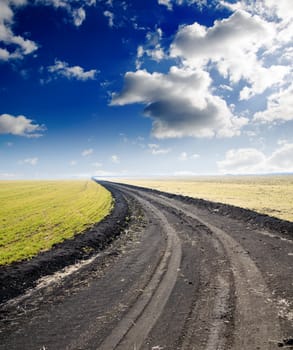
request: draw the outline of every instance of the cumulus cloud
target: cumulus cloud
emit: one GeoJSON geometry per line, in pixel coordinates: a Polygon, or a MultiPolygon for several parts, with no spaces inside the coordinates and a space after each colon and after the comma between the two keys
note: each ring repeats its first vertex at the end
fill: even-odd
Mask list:
{"type": "Polygon", "coordinates": [[[221,1],[222,6],[225,6],[233,11],[241,9],[253,14],[258,14],[269,19],[284,19],[284,20],[292,18],[293,8],[293,3],[289,0],[264,0],[256,2],[248,0],[241,0],[233,3],[224,1],[221,1]]]}
{"type": "Polygon", "coordinates": [[[12,29],[14,21],[14,12],[18,7],[23,6],[27,4],[27,0],[6,0],[0,2],[0,42],[4,47],[0,48],[0,61],[7,61],[13,59],[19,59],[36,51],[38,47],[36,43],[19,35],[14,34],[12,29]]]}
{"type": "Polygon", "coordinates": [[[87,149],[86,149],[82,151],[81,155],[84,157],[86,157],[92,154],[93,154],[94,150],[91,148],[87,149]]]}
{"type": "Polygon", "coordinates": [[[173,66],[167,74],[157,73],[149,73],[145,70],[141,70],[126,73],[124,87],[120,94],[113,94],[111,105],[123,105],[133,103],[141,103],[145,104],[144,114],[153,120],[153,127],[152,132],[155,137],[161,138],[191,136],[196,137],[210,137],[214,136],[223,137],[229,137],[240,134],[240,130],[247,122],[246,118],[234,116],[224,100],[217,96],[211,94],[210,89],[211,79],[208,73],[201,70],[191,69],[186,67],[180,68],[173,66]]]}
{"type": "Polygon", "coordinates": [[[224,160],[217,162],[220,173],[243,174],[251,174],[272,173],[293,172],[293,143],[283,143],[276,150],[269,155],[266,155],[262,152],[254,148],[250,148],[232,149],[227,152],[224,160]]]}
{"type": "Polygon", "coordinates": [[[208,28],[197,23],[183,27],[179,30],[171,47],[171,56],[176,57],[181,57],[187,64],[197,67],[204,67],[212,62],[223,77],[228,79],[234,84],[240,82],[241,78],[245,80],[247,84],[240,93],[240,99],[248,99],[255,95],[263,92],[268,88],[283,82],[285,76],[290,73],[290,67],[276,64],[266,65],[264,59],[260,59],[259,54],[261,49],[265,51],[271,47],[277,34],[277,28],[275,23],[269,22],[257,15],[253,15],[243,10],[238,10],[226,19],[215,21],[214,25],[208,28]]]}
{"type": "Polygon", "coordinates": [[[252,148],[243,148],[239,149],[232,149],[226,152],[225,159],[217,163],[217,164],[221,173],[241,173],[243,174],[248,173],[252,173],[256,172],[261,171],[263,167],[263,163],[265,162],[266,158],[264,154],[260,151],[256,149],[252,148]]]}
{"type": "Polygon", "coordinates": [[[10,134],[18,136],[22,136],[30,138],[34,138],[42,136],[41,132],[45,130],[45,127],[42,125],[36,124],[30,119],[22,115],[16,116],[8,114],[2,114],[0,117],[0,134],[10,134]]]}
{"type": "Polygon", "coordinates": [[[293,83],[287,89],[283,89],[269,96],[267,101],[267,105],[266,110],[255,113],[254,120],[263,123],[269,123],[279,121],[288,121],[293,120],[293,83]]]}
{"type": "Polygon", "coordinates": [[[161,148],[158,144],[148,144],[148,147],[152,155],[161,155],[169,153],[171,151],[168,147],[168,149],[165,149],[161,148]]]}
{"type": "Polygon", "coordinates": [[[268,159],[268,163],[271,168],[276,172],[280,171],[291,172],[293,171],[293,143],[283,143],[279,149],[275,150],[272,154],[268,159]]]}
{"type": "Polygon", "coordinates": [[[223,78],[228,79],[234,86],[241,81],[245,84],[239,95],[240,100],[246,100],[256,95],[262,94],[266,89],[274,87],[282,88],[285,82],[292,80],[292,69],[288,45],[292,46],[292,34],[293,30],[292,11],[289,19],[288,13],[293,5],[286,1],[276,2],[278,1],[261,1],[256,4],[249,1],[240,1],[232,4],[223,2],[220,3],[230,8],[233,12],[230,17],[215,21],[212,27],[207,27],[196,23],[181,27],[177,33],[170,50],[172,57],[178,57],[183,60],[184,64],[208,70],[211,64],[216,68],[223,78]],[[286,19],[280,21],[278,15],[286,19]],[[287,10],[287,17],[284,15],[287,10]]]}
{"type": "Polygon", "coordinates": [[[288,67],[277,65],[273,65],[272,67],[266,68],[260,66],[256,67],[254,79],[249,78],[248,81],[250,81],[250,86],[245,86],[240,92],[240,100],[247,100],[257,94],[261,94],[268,88],[275,86],[281,85],[284,83],[284,79],[290,72],[290,67],[288,67]]]}
{"type": "MultiPolygon", "coordinates": [[[[171,47],[171,52],[172,56],[178,56],[182,57],[193,65],[204,64],[211,60],[217,62],[221,60],[233,60],[238,66],[237,61],[240,57],[251,52],[256,52],[259,47],[270,44],[275,32],[273,27],[258,16],[252,16],[243,10],[239,10],[226,19],[217,20],[212,27],[206,27],[196,22],[191,25],[184,26],[180,28],[171,47]]],[[[235,74],[234,80],[239,80],[239,73],[235,74]]],[[[240,67],[231,67],[235,70],[240,67]]]]}
{"type": "MultiPolygon", "coordinates": [[[[228,137],[239,135],[243,127],[250,121],[242,116],[254,115],[254,120],[291,120],[290,103],[285,106],[291,95],[288,85],[292,80],[292,54],[293,26],[291,6],[288,1],[264,0],[257,3],[246,0],[236,2],[214,1],[213,4],[228,7],[231,13],[227,18],[217,19],[209,28],[196,22],[190,25],[183,25],[179,28],[169,49],[161,47],[161,32],[157,31],[156,36],[150,36],[151,45],[140,45],[137,50],[136,71],[125,73],[124,86],[121,92],[112,95],[111,105],[123,105],[137,103],[145,105],[144,114],[153,120],[152,134],[157,138],[176,137],[228,137]],[[166,58],[169,50],[169,57],[176,60],[177,67],[173,66],[168,73],[150,72],[141,69],[144,56],[155,58],[157,52],[162,53],[158,60],[166,58]],[[256,113],[256,108],[261,105],[260,101],[241,113],[241,104],[235,106],[235,101],[227,101],[229,90],[234,96],[239,93],[239,101],[255,98],[263,99],[275,92],[268,99],[266,110],[256,113]],[[277,112],[279,117],[273,117],[277,112]],[[238,111],[240,115],[233,115],[238,111]]],[[[200,6],[210,6],[207,1],[159,0],[159,3],[171,9],[173,5],[192,4],[200,6]]]]}
{"type": "Polygon", "coordinates": [[[78,66],[72,66],[70,67],[68,63],[56,59],[54,65],[48,67],[48,72],[54,74],[56,74],[60,76],[63,76],[69,79],[74,79],[82,81],[93,80],[96,78],[96,75],[98,71],[94,69],[87,71],[85,71],[82,67],[78,66]]]}

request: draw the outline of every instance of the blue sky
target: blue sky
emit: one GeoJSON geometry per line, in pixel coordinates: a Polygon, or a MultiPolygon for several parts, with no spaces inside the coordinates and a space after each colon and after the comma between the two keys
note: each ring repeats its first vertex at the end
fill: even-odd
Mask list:
{"type": "Polygon", "coordinates": [[[212,0],[134,0],[126,1],[104,0],[0,0],[0,179],[67,178],[89,176],[133,176],[284,173],[293,172],[293,101],[292,66],[293,4],[291,0],[228,1],[212,0]]]}

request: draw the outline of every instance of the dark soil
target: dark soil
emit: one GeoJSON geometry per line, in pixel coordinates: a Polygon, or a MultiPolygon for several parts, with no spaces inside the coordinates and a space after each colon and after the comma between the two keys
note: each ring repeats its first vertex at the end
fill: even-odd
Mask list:
{"type": "Polygon", "coordinates": [[[35,286],[38,279],[46,275],[52,274],[57,271],[82,259],[87,258],[104,249],[120,234],[127,225],[128,207],[127,203],[122,194],[110,186],[106,186],[111,192],[115,200],[114,207],[109,215],[100,222],[83,232],[61,243],[54,245],[52,249],[41,253],[29,260],[22,261],[13,263],[9,265],[0,266],[0,304],[8,300],[21,294],[26,290],[35,286]]]}
{"type": "MultiPolygon", "coordinates": [[[[0,267],[0,303],[4,302],[23,293],[26,289],[34,287],[38,279],[43,276],[51,274],[82,259],[87,258],[104,249],[120,234],[127,225],[127,218],[129,211],[126,201],[119,191],[109,182],[99,182],[111,192],[115,200],[115,205],[112,211],[104,220],[82,233],[77,235],[73,238],[57,244],[49,251],[43,252],[30,260],[13,263],[13,264],[0,267]]],[[[181,195],[172,194],[152,189],[144,188],[145,192],[161,195],[171,198],[178,199],[183,202],[194,205],[200,208],[209,210],[210,212],[242,221],[256,228],[263,228],[273,232],[277,232],[293,237],[293,223],[249,210],[234,206],[181,195]]],[[[141,187],[127,185],[128,188],[141,190],[141,187]]]]}
{"type": "MultiPolygon", "coordinates": [[[[292,224],[239,208],[150,190],[144,190],[108,182],[99,182],[113,193],[116,199],[116,207],[111,215],[123,205],[118,199],[127,201],[128,208],[123,215],[109,222],[108,230],[111,243],[103,252],[65,276],[50,278],[50,284],[32,290],[23,297],[0,305],[0,349],[20,350],[59,349],[75,350],[148,349],[184,350],[193,348],[197,350],[211,349],[274,350],[281,348],[292,349],[292,326],[291,315],[293,295],[292,288],[292,237],[292,224]],[[114,240],[115,235],[111,225],[117,224],[117,236],[126,222],[127,226],[124,233],[114,240]]],[[[91,234],[97,250],[101,249],[97,243],[100,236],[91,234]]],[[[66,244],[75,245],[80,236],[66,244]]],[[[17,282],[25,281],[26,276],[22,275],[17,282]]],[[[88,247],[88,243],[80,247],[88,247]]]]}

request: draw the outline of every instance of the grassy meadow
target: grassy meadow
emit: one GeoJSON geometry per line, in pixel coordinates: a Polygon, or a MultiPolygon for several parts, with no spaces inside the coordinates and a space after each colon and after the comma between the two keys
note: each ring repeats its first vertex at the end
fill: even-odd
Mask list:
{"type": "Polygon", "coordinates": [[[110,211],[112,207],[112,198],[110,192],[93,181],[78,181],[0,181],[0,265],[33,257],[39,252],[50,249],[54,243],[58,243],[81,232],[95,223],[103,219],[110,211]]]}
{"type": "Polygon", "coordinates": [[[185,195],[192,197],[230,204],[249,209],[285,220],[293,221],[293,175],[291,176],[244,176],[202,177],[154,179],[128,180],[118,181],[144,187],[152,188],[167,192],[185,195]]]}

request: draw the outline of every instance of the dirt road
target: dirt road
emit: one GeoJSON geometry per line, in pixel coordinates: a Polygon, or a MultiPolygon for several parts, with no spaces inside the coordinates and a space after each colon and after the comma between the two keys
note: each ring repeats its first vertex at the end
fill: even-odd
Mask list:
{"type": "Polygon", "coordinates": [[[240,350],[292,348],[293,328],[293,233],[290,226],[282,233],[261,228],[254,221],[222,214],[220,210],[203,207],[182,198],[122,185],[106,183],[107,187],[123,194],[128,203],[131,213],[127,230],[106,249],[90,258],[42,280],[38,287],[2,305],[0,349],[42,350],[97,349],[103,350],[120,349],[130,350],[147,349],[225,350],[229,349],[240,350]]]}

